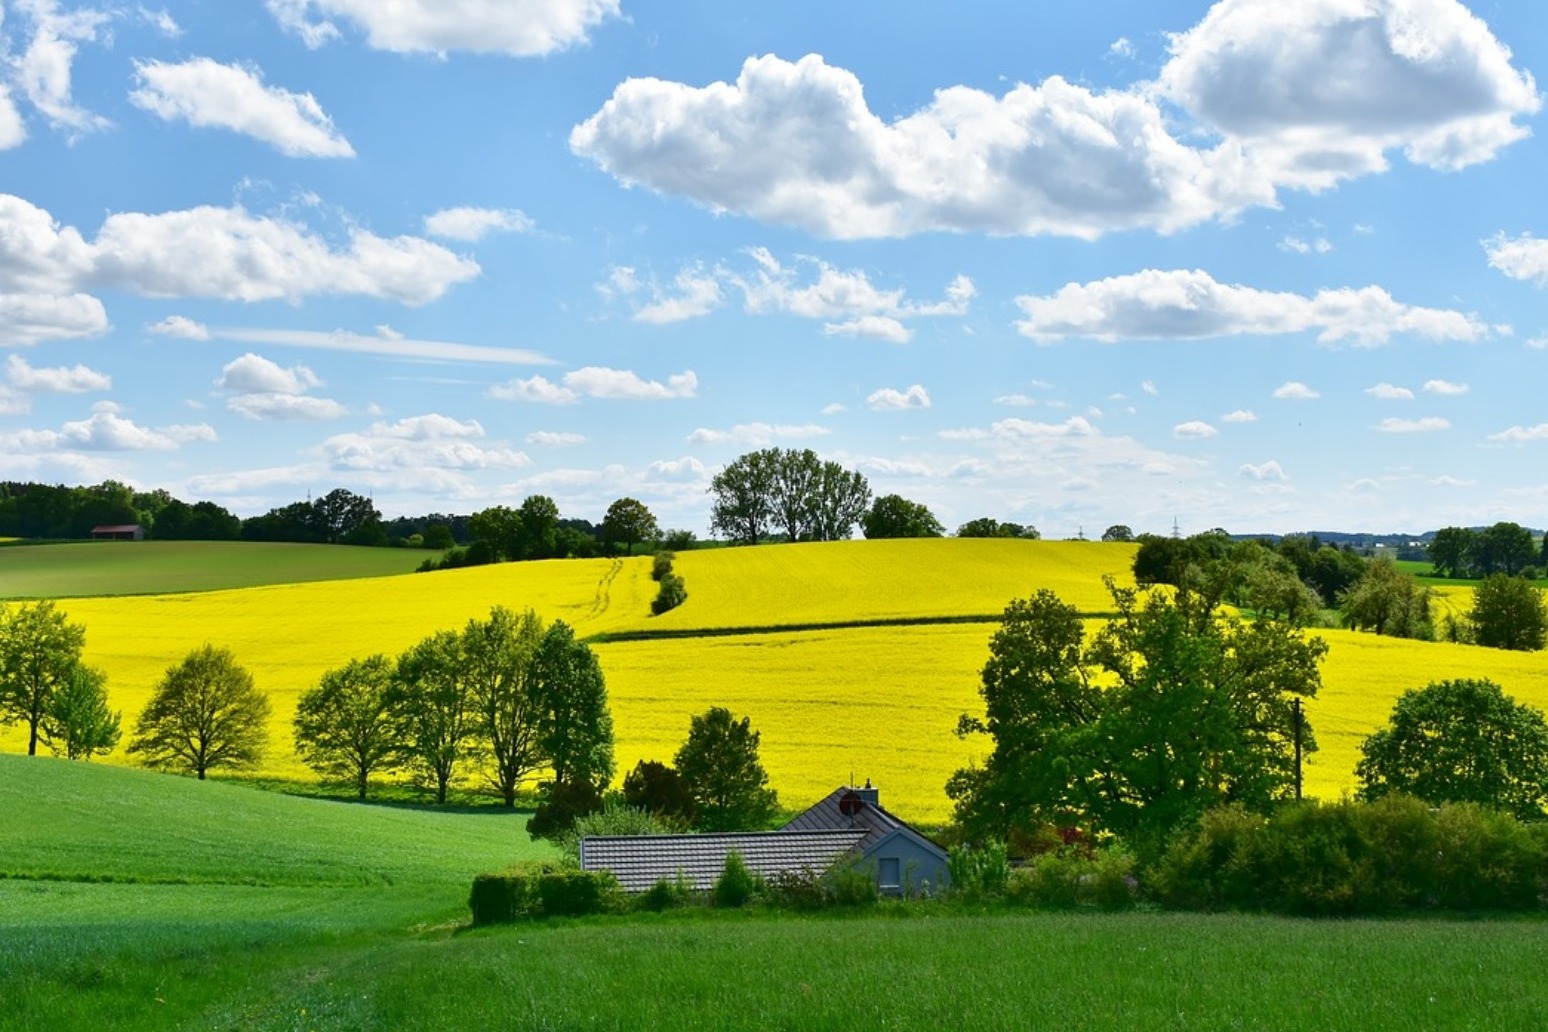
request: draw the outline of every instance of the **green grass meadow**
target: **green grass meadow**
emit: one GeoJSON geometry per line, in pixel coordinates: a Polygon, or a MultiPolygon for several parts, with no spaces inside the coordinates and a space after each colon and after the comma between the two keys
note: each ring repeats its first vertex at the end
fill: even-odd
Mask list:
{"type": "Polygon", "coordinates": [[[53,759],[0,757],[0,1029],[879,1029],[1529,1029],[1548,1015],[1548,926],[1538,920],[1300,921],[1259,917],[1142,913],[1119,916],[971,910],[944,904],[881,905],[866,912],[812,916],[703,910],[467,929],[466,896],[472,874],[548,851],[525,838],[522,814],[472,808],[449,812],[291,797],[247,787],[53,759]]]}
{"type": "Polygon", "coordinates": [[[100,541],[0,546],[0,600],[175,593],[330,580],[360,579],[413,572],[425,559],[441,553],[426,550],[260,542],[100,541]]]}

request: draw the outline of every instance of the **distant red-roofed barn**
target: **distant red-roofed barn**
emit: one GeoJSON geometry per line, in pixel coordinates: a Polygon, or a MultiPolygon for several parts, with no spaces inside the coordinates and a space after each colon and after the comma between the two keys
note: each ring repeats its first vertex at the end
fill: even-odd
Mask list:
{"type": "Polygon", "coordinates": [[[92,540],[115,540],[140,541],[144,539],[144,528],[138,524],[130,525],[103,525],[94,527],[91,532],[92,540]]]}

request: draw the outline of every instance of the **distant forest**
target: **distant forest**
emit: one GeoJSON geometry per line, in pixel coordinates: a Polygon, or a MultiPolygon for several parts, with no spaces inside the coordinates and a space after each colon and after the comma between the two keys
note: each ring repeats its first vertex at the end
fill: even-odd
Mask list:
{"type": "MultiPolygon", "coordinates": [[[[469,515],[435,514],[384,519],[370,498],[341,488],[273,509],[262,515],[243,519],[213,501],[185,502],[162,489],[143,493],[113,480],[90,486],[70,486],[20,482],[0,482],[0,537],[52,540],[88,539],[97,526],[141,525],[148,540],[237,540],[348,544],[445,549],[470,542],[469,515]]],[[[557,519],[556,528],[569,547],[599,540],[599,527],[583,519],[557,519]]]]}

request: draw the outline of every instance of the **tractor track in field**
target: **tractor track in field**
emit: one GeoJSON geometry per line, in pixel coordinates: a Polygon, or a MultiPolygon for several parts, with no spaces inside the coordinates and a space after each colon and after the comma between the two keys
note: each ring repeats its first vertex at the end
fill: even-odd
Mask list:
{"type": "Polygon", "coordinates": [[[591,610],[589,616],[598,617],[607,612],[611,603],[611,587],[624,566],[624,559],[614,559],[598,583],[591,610]]]}

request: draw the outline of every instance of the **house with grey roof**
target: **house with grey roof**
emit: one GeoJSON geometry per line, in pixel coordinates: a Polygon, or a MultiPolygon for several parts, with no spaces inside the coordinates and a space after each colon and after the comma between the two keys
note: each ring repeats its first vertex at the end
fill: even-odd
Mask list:
{"type": "Polygon", "coordinates": [[[769,879],[783,873],[819,875],[840,864],[873,870],[880,891],[887,895],[915,895],[948,887],[947,851],[880,806],[878,789],[868,783],[862,788],[840,787],[778,830],[765,832],[586,837],[580,844],[582,869],[610,871],[626,892],[644,892],[660,881],[682,881],[699,892],[713,887],[732,851],[739,853],[750,871],[769,879]]]}

